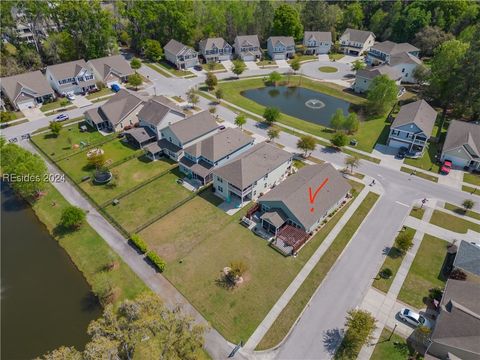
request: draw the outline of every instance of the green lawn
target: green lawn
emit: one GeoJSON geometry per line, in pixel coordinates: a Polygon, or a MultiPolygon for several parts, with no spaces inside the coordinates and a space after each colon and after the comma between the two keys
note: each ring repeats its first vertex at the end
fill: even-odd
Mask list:
{"type": "Polygon", "coordinates": [[[2,115],[4,113],[8,113],[9,116],[7,117],[11,117],[11,120],[2,121],[2,122],[6,122],[11,121],[25,117],[24,116],[24,114],[20,111],[1,111],[2,115]]]}
{"type": "Polygon", "coordinates": [[[425,208],[413,207],[409,215],[416,218],[421,220],[423,217],[425,210],[425,208]]]}
{"type": "Polygon", "coordinates": [[[338,71],[339,70],[335,67],[331,66],[322,66],[321,68],[320,66],[318,70],[321,72],[328,73],[334,73],[338,71]]]}
{"type": "Polygon", "coordinates": [[[438,173],[440,169],[440,165],[437,161],[436,157],[438,153],[441,149],[441,145],[433,143],[429,143],[427,150],[422,157],[417,159],[409,158],[405,158],[404,163],[408,165],[413,166],[425,170],[431,171],[435,173],[438,173]]]}
{"type": "MultiPolygon", "coordinates": [[[[415,176],[420,177],[427,180],[434,182],[438,182],[438,177],[425,173],[418,171],[417,170],[414,174],[415,176]]],[[[413,174],[413,170],[409,168],[405,167],[401,167],[401,171],[406,173],[413,174]]]]}
{"type": "Polygon", "coordinates": [[[330,60],[337,60],[335,61],[342,59],[345,55],[343,54],[335,53],[331,53],[328,55],[330,60]]]}
{"type": "Polygon", "coordinates": [[[378,341],[376,345],[373,353],[369,360],[406,360],[408,356],[410,350],[406,342],[403,338],[396,334],[392,334],[392,329],[384,328],[378,341]]]}
{"type": "Polygon", "coordinates": [[[445,212],[437,210],[434,210],[430,223],[457,233],[466,233],[468,229],[475,231],[480,233],[480,225],[469,221],[454,215],[449,214],[445,212]]]}
{"type": "Polygon", "coordinates": [[[222,71],[226,71],[226,70],[222,63],[215,62],[211,62],[213,63],[210,63],[202,65],[203,69],[209,71],[216,71],[220,72],[222,71]],[[211,66],[213,66],[213,69],[211,69],[211,66]],[[214,65],[211,65],[212,64],[214,65]]]}
{"type": "Polygon", "coordinates": [[[465,211],[465,210],[463,207],[448,203],[445,203],[445,209],[447,209],[453,211],[458,214],[467,216],[475,219],[480,220],[480,213],[469,210],[465,211]]]}
{"type": "Polygon", "coordinates": [[[306,163],[301,160],[296,159],[294,160],[293,161],[293,165],[298,169],[302,168],[302,167],[306,166],[306,163]]]}
{"type": "Polygon", "coordinates": [[[463,179],[464,182],[468,183],[473,185],[480,186],[480,176],[479,174],[465,173],[463,179]]]}
{"type": "Polygon", "coordinates": [[[174,170],[148,184],[134,192],[122,198],[117,206],[109,205],[104,209],[128,232],[132,232],[138,227],[160,214],[169,209],[176,204],[189,196],[192,193],[176,182],[180,175],[177,170],[174,170]]]}
{"type": "MultiPolygon", "coordinates": [[[[63,169],[75,182],[80,182],[83,177],[93,173],[94,169],[88,162],[87,154],[89,150],[87,150],[66,158],[56,163],[63,169]]],[[[140,154],[141,150],[134,149],[128,144],[118,139],[113,139],[113,140],[103,144],[98,147],[104,150],[106,161],[106,165],[108,166],[135,154],[140,154]]]]}
{"type": "MultiPolygon", "coordinates": [[[[396,248],[394,243],[390,249],[380,270],[380,271],[384,269],[389,268],[393,273],[391,277],[387,279],[382,278],[378,275],[373,282],[373,286],[379,290],[387,293],[392,283],[403,260],[402,252],[396,248]]],[[[415,234],[416,230],[407,227],[405,231],[406,233],[411,234],[412,238],[415,234]]]]}
{"type": "MultiPolygon", "coordinates": [[[[298,58],[300,62],[304,62],[315,61],[319,58],[315,55],[297,55],[296,58],[298,58]]],[[[290,64],[292,63],[293,59],[288,60],[289,65],[290,64]]]]}
{"type": "Polygon", "coordinates": [[[88,132],[80,132],[80,125],[86,125],[85,121],[69,126],[63,128],[57,137],[50,132],[40,134],[32,137],[32,141],[54,160],[60,159],[73,153],[80,151],[80,148],[76,146],[83,142],[91,145],[105,141],[115,136],[113,135],[106,137],[97,131],[87,125],[88,132]]]}
{"type": "MultiPolygon", "coordinates": [[[[361,204],[357,210],[351,217],[308,276],[272,325],[256,348],[256,350],[262,350],[271,348],[278,344],[286,335],[314,293],[349,242],[352,237],[379,197],[377,194],[370,192],[361,204]]],[[[324,239],[326,234],[319,235],[324,239]]]]}
{"type": "Polygon", "coordinates": [[[178,70],[174,65],[170,63],[166,60],[161,60],[160,62],[156,63],[155,64],[167,70],[171,73],[176,76],[181,77],[189,75],[195,75],[191,72],[186,70],[178,70]]]}
{"type": "Polygon", "coordinates": [[[100,97],[109,95],[113,95],[114,93],[110,88],[106,87],[96,92],[90,94],[85,97],[90,100],[95,99],[100,97]]]}
{"type": "Polygon", "coordinates": [[[33,204],[33,209],[39,218],[45,225],[62,247],[65,249],[76,266],[83,274],[95,293],[101,293],[106,290],[109,283],[117,292],[118,297],[115,301],[119,302],[127,298],[132,299],[142,292],[149,291],[145,285],[110,247],[88,224],[84,224],[79,230],[72,232],[59,232],[56,228],[60,220],[62,210],[69,204],[52,185],[47,184],[46,195],[33,204]],[[115,270],[104,270],[105,267],[113,262],[119,264],[115,270]]]}
{"type": "Polygon", "coordinates": [[[419,310],[425,306],[423,299],[428,296],[430,289],[438,287],[443,289],[445,282],[441,277],[441,270],[446,254],[448,242],[427,234],[424,237],[398,296],[399,300],[411,305],[419,310]]]}
{"type": "Polygon", "coordinates": [[[80,185],[98,204],[102,204],[109,200],[111,200],[128,190],[165,171],[172,167],[174,161],[163,159],[154,162],[148,159],[144,156],[140,156],[140,157],[132,159],[110,169],[115,179],[108,184],[102,185],[97,185],[90,181],[85,182],[80,185]]]}
{"type": "Polygon", "coordinates": [[[70,105],[71,105],[71,103],[68,99],[64,98],[59,98],[54,101],[43,105],[39,109],[43,112],[47,112],[58,108],[63,107],[70,105]]]}
{"type": "Polygon", "coordinates": [[[473,194],[471,193],[475,193],[479,192],[480,194],[480,189],[473,187],[465,185],[462,185],[462,191],[467,192],[473,194]]]}
{"type": "Polygon", "coordinates": [[[257,64],[259,67],[270,66],[275,66],[277,65],[275,60],[265,59],[262,60],[257,62],[257,64]]]}
{"type": "Polygon", "coordinates": [[[164,70],[160,67],[155,64],[146,62],[142,63],[144,64],[162,75],[168,78],[171,78],[172,76],[170,73],[164,70]]]}

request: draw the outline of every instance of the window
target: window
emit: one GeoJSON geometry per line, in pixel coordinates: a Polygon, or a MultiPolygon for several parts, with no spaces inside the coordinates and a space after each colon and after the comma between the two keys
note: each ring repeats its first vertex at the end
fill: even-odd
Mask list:
{"type": "Polygon", "coordinates": [[[267,183],[264,183],[264,188],[268,187],[267,186],[267,183]]]}
{"type": "Polygon", "coordinates": [[[403,68],[402,71],[403,74],[405,72],[405,68],[403,68]]]}
{"type": "Polygon", "coordinates": [[[268,177],[268,172],[264,177],[265,181],[268,177]]]}
{"type": "Polygon", "coordinates": [[[223,188],[221,186],[217,186],[217,189],[221,192],[223,192],[223,188]]]}
{"type": "Polygon", "coordinates": [[[220,177],[217,178],[220,183],[223,183],[223,179],[220,177]]]}

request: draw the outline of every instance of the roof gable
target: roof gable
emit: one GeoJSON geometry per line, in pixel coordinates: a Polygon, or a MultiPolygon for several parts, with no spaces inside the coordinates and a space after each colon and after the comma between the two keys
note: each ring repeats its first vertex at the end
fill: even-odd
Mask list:
{"type": "Polygon", "coordinates": [[[399,112],[396,117],[391,126],[393,128],[397,128],[410,123],[414,123],[426,136],[431,136],[433,128],[435,124],[437,113],[425,100],[419,100],[408,104],[401,107],[399,112]]]}

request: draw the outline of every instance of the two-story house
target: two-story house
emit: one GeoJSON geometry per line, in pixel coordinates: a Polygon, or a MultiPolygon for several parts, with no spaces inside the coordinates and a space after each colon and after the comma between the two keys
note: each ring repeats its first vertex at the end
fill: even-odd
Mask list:
{"type": "Polygon", "coordinates": [[[437,113],[425,100],[419,100],[402,106],[399,112],[391,125],[387,145],[396,148],[405,147],[410,152],[421,156],[427,146],[427,142],[430,138],[436,121],[437,113]]]}
{"type": "Polygon", "coordinates": [[[366,52],[374,45],[375,41],[375,36],[372,32],[348,28],[347,28],[341,36],[339,40],[340,44],[340,48],[342,52],[348,55],[354,55],[356,56],[361,55],[366,52]]]}
{"type": "Polygon", "coordinates": [[[309,55],[327,54],[330,50],[332,45],[332,36],[331,32],[309,31],[305,31],[303,41],[304,50],[304,54],[309,55]]]}
{"type": "Polygon", "coordinates": [[[240,59],[244,61],[255,61],[258,59],[260,59],[262,54],[258,37],[257,35],[242,35],[240,36],[236,36],[234,43],[234,47],[236,56],[240,59]]]}
{"type": "Polygon", "coordinates": [[[292,154],[265,142],[263,142],[255,145],[234,159],[219,167],[213,171],[214,190],[216,195],[228,202],[242,203],[257,199],[260,196],[269,191],[272,187],[277,185],[283,181],[291,170],[292,160],[292,154]]]}
{"type": "Polygon", "coordinates": [[[271,59],[276,60],[282,60],[292,58],[295,54],[295,43],[293,37],[289,36],[270,36],[267,41],[267,50],[269,55],[271,59]]]}
{"type": "Polygon", "coordinates": [[[164,53],[166,60],[175,65],[179,69],[185,69],[193,67],[199,64],[198,59],[198,53],[194,49],[179,42],[173,39],[172,39],[164,46],[164,53]]]}
{"type": "Polygon", "coordinates": [[[86,63],[92,70],[97,80],[109,87],[115,84],[119,84],[127,82],[129,76],[135,73],[128,62],[120,55],[116,55],[112,56],[104,57],[90,60],[86,63]]]}
{"type": "Polygon", "coordinates": [[[226,42],[223,38],[208,38],[200,41],[199,46],[200,52],[206,62],[217,62],[226,60],[230,60],[232,57],[233,49],[231,45],[226,42]]]}
{"type": "Polygon", "coordinates": [[[441,157],[441,161],[450,160],[454,166],[463,168],[464,167],[468,167],[473,170],[474,169],[480,170],[480,124],[473,122],[460,121],[456,120],[452,120],[449,125],[447,135],[443,147],[441,157]]]}
{"type": "Polygon", "coordinates": [[[76,94],[86,93],[97,88],[96,85],[96,81],[93,72],[83,59],[49,66],[48,65],[46,71],[46,77],[51,86],[58,94],[65,95],[72,92],[76,94]]]}
{"type": "Polygon", "coordinates": [[[182,108],[164,96],[154,96],[146,102],[137,115],[140,127],[149,127],[155,134],[157,140],[161,140],[161,132],[164,128],[184,119],[186,116],[182,108]]]}
{"type": "Polygon", "coordinates": [[[203,186],[212,180],[212,172],[214,168],[221,165],[234,158],[248,149],[253,145],[254,139],[244,134],[241,130],[233,128],[228,128],[211,136],[184,149],[184,155],[180,160],[180,171],[187,175],[188,177],[199,181],[203,186]]]}
{"type": "Polygon", "coordinates": [[[12,105],[15,109],[22,110],[35,107],[45,102],[55,98],[54,92],[47,80],[40,71],[33,71],[35,72],[30,72],[3,78],[0,79],[1,92],[7,97],[12,105]]]}
{"type": "Polygon", "coordinates": [[[400,89],[400,85],[402,77],[402,73],[397,69],[388,65],[383,65],[376,67],[370,67],[363,69],[357,70],[355,80],[353,87],[354,92],[359,93],[364,93],[368,91],[374,79],[378,76],[384,75],[395,82],[400,89]]]}

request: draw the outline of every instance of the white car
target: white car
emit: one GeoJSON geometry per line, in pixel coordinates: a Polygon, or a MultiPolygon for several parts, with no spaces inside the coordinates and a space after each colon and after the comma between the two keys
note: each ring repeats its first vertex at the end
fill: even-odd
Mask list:
{"type": "Polygon", "coordinates": [[[75,96],[73,92],[70,92],[66,94],[66,98],[69,100],[74,100],[75,98],[75,96]]]}
{"type": "Polygon", "coordinates": [[[402,308],[398,314],[400,319],[404,322],[407,323],[416,327],[420,326],[424,326],[430,329],[432,325],[428,319],[421,315],[407,308],[402,308]]]}

